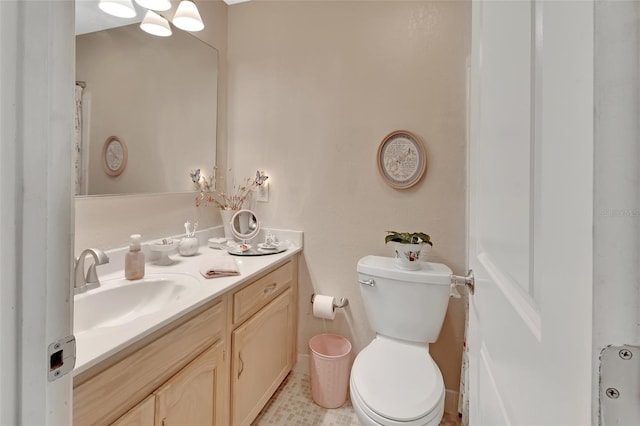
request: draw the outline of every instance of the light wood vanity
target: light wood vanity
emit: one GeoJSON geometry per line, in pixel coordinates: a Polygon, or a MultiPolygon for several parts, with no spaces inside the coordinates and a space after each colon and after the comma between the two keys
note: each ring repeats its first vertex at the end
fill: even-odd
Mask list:
{"type": "Polygon", "coordinates": [[[75,426],[92,425],[220,425],[250,425],[294,365],[296,356],[298,277],[298,253],[275,264],[252,280],[237,286],[124,350],[74,377],[73,421],[75,426]]]}

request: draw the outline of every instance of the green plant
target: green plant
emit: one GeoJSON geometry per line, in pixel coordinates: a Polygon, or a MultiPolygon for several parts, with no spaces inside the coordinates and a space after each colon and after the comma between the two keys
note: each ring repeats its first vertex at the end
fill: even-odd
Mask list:
{"type": "Polygon", "coordinates": [[[416,232],[412,233],[392,231],[387,231],[388,235],[385,236],[385,244],[389,242],[396,242],[406,244],[427,244],[433,247],[433,245],[428,234],[421,232],[416,232]]]}

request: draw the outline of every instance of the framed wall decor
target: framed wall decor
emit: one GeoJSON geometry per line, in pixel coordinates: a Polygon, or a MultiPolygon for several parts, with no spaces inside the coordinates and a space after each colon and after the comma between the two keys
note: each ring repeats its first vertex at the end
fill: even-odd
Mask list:
{"type": "Polygon", "coordinates": [[[107,174],[114,177],[120,175],[124,170],[126,166],[128,158],[127,147],[124,141],[115,136],[111,136],[104,142],[102,154],[103,168],[107,174]]]}
{"type": "Polygon", "coordinates": [[[386,182],[395,189],[405,189],[413,186],[420,181],[426,170],[426,154],[424,145],[418,137],[410,132],[403,130],[397,130],[387,135],[380,144],[377,154],[377,159],[379,171],[386,182]]]}

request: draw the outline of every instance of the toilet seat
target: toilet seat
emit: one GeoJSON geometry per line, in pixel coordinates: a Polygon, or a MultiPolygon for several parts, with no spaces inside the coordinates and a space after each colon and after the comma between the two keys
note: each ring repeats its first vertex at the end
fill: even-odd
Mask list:
{"type": "Polygon", "coordinates": [[[379,424],[400,425],[425,425],[435,418],[439,421],[443,413],[445,389],[441,373],[429,354],[425,344],[404,343],[378,335],[374,340],[358,354],[352,368],[351,381],[351,393],[353,402],[370,418],[379,424]]]}

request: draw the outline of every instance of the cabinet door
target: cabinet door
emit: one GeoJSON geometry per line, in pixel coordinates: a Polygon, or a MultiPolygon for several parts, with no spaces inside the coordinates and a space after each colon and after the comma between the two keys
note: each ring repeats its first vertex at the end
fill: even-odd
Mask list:
{"type": "Polygon", "coordinates": [[[223,342],[218,342],[189,364],[156,391],[155,426],[189,425],[196,426],[225,425],[225,415],[224,392],[226,380],[224,379],[223,342]]]}
{"type": "Polygon", "coordinates": [[[149,426],[154,424],[155,408],[155,397],[151,395],[144,400],[113,423],[112,426],[149,426]]]}
{"type": "Polygon", "coordinates": [[[293,291],[289,289],[232,332],[232,348],[233,352],[232,365],[232,424],[236,426],[248,425],[252,422],[292,368],[294,359],[295,325],[293,295],[293,291]]]}

